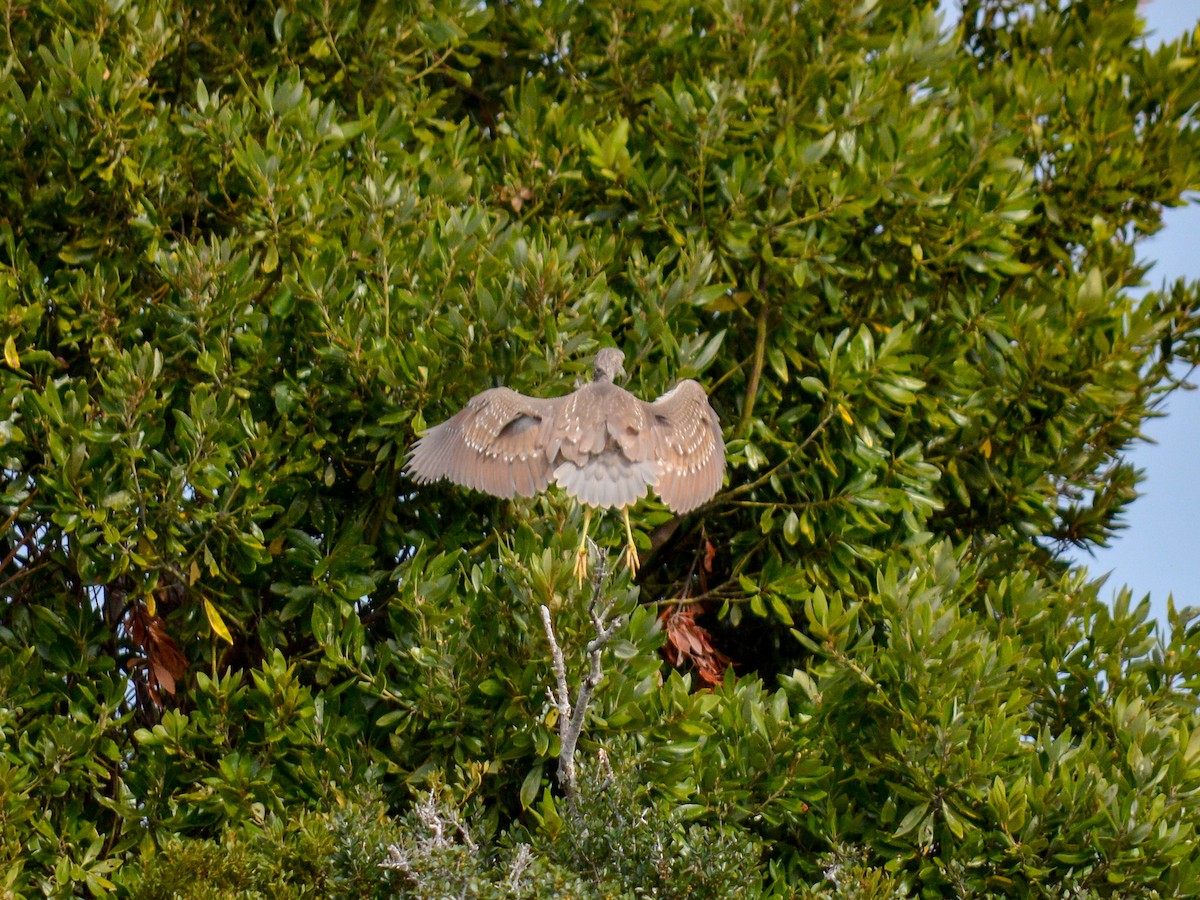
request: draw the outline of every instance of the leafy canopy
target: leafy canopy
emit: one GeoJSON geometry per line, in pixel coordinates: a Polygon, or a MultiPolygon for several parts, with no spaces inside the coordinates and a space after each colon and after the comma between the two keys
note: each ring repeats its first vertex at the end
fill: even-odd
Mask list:
{"type": "Polygon", "coordinates": [[[636,510],[646,561],[638,584],[612,583],[629,623],[610,653],[584,752],[603,746],[655,786],[633,798],[677,829],[712,828],[769,885],[862,895],[1196,893],[1200,626],[1190,607],[1155,626],[1126,591],[1110,609],[1058,552],[1110,540],[1138,480],[1121,453],[1200,347],[1195,283],[1151,289],[1138,245],[1200,181],[1195,36],[1147,50],[1135,0],[965,0],[961,25],[945,30],[931,2],[507,2],[257,4],[49,0],[10,11],[0,35],[0,519],[0,882],[8,892],[107,891],[126,860],[278,821],[282,840],[329,844],[302,811],[337,809],[360,781],[374,781],[395,809],[430,792],[471,817],[480,842],[528,840],[559,884],[623,859],[624,825],[579,830],[549,790],[557,740],[539,603],[552,607],[565,649],[582,659],[588,624],[568,569],[580,512],[557,496],[511,504],[441,486],[417,491],[399,471],[413,434],[496,382],[527,391],[566,391],[605,341],[625,349],[631,389],[652,397],[682,377],[700,377],[725,421],[729,483],[709,507],[679,522],[653,500],[636,510]]]}

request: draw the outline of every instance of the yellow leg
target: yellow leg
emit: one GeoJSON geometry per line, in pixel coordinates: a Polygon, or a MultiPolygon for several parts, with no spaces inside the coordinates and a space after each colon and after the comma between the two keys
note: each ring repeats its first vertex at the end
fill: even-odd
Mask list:
{"type": "Polygon", "coordinates": [[[631,578],[636,576],[639,564],[639,559],[630,523],[628,511],[628,507],[623,507],[621,511],[627,538],[627,544],[625,550],[625,557],[631,578]]]}
{"type": "Polygon", "coordinates": [[[587,541],[592,511],[591,507],[586,507],[580,543],[575,556],[574,570],[578,583],[582,584],[587,573],[588,559],[587,541]]]}

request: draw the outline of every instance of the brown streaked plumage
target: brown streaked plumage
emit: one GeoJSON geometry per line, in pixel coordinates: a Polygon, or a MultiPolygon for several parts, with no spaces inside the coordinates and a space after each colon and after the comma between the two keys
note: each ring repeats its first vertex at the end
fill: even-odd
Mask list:
{"type": "MultiPolygon", "coordinates": [[[[471,399],[462,411],[426,431],[413,446],[405,469],[418,484],[443,479],[501,497],[528,496],[545,489],[552,481],[588,508],[584,527],[585,539],[592,508],[620,507],[631,544],[627,508],[653,487],[670,510],[683,514],[703,504],[722,487],[725,456],[719,420],[700,384],[687,379],[653,402],[643,401],[613,382],[623,371],[624,353],[607,347],[596,354],[593,380],[567,396],[545,399],[528,397],[504,387],[484,391],[471,399]]],[[[582,543],[576,569],[586,564],[586,550],[582,543]]],[[[631,545],[626,550],[632,568],[636,566],[636,554],[631,545]]]]}

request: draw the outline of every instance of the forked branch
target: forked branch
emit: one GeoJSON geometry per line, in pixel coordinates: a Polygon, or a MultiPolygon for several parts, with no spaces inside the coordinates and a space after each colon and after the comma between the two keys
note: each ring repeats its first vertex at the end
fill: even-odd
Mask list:
{"type": "Polygon", "coordinates": [[[589,672],[581,681],[575,702],[572,708],[564,656],[555,634],[549,608],[543,604],[540,608],[542,620],[551,649],[557,688],[548,692],[558,709],[558,726],[560,741],[558,781],[569,802],[574,802],[577,791],[575,752],[595,690],[603,679],[602,660],[603,649],[622,624],[621,617],[609,620],[616,599],[603,597],[603,586],[607,569],[607,559],[601,554],[597,554],[598,559],[594,569],[591,599],[587,608],[595,634],[585,647],[590,660],[589,672]]]}

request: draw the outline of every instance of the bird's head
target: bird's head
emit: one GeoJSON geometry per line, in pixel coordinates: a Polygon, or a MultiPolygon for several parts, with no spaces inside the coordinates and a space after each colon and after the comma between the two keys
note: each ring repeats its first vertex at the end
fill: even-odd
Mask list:
{"type": "Polygon", "coordinates": [[[615,348],[604,348],[598,351],[594,360],[594,366],[593,381],[601,381],[614,382],[618,375],[624,377],[625,373],[623,366],[624,358],[623,352],[615,348]]]}

